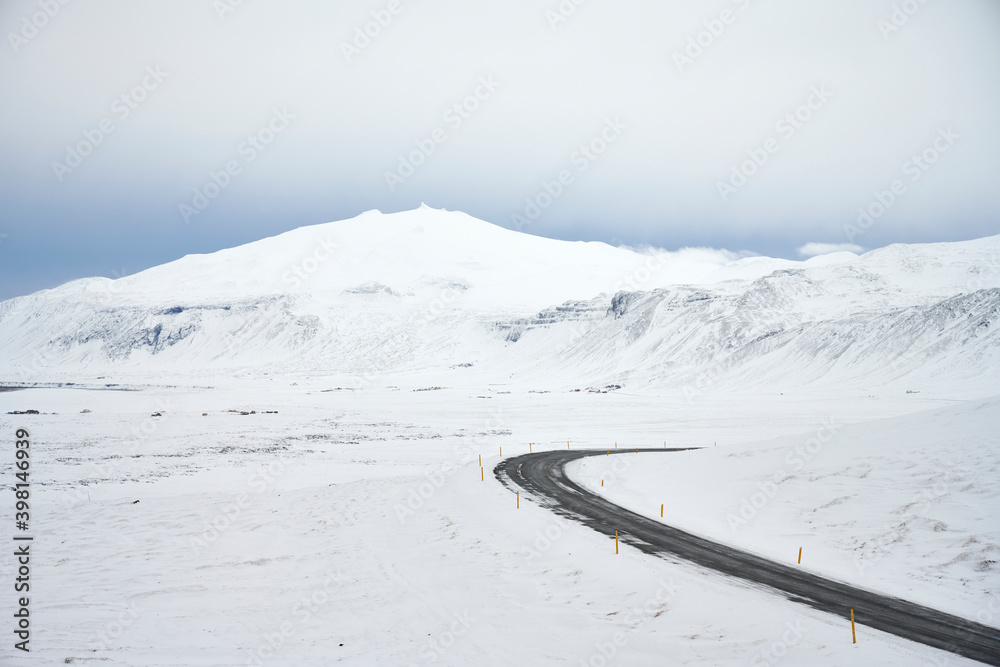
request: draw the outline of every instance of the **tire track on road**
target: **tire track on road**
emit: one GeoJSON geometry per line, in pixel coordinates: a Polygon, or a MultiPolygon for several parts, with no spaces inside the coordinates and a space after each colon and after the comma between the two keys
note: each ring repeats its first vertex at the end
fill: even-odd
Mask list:
{"type": "MultiPolygon", "coordinates": [[[[534,453],[503,460],[494,469],[495,477],[506,485],[514,484],[534,495],[548,508],[612,537],[617,530],[622,541],[646,553],[657,556],[678,558],[767,589],[788,599],[846,619],[853,608],[859,624],[991,665],[1000,667],[1000,630],[927,607],[827,578],[689,533],[623,508],[584,488],[569,478],[564,469],[568,463],[589,456],[606,456],[605,449],[534,453]]],[[[640,449],[639,452],[662,453],[685,451],[681,449],[640,449]]],[[[635,450],[612,450],[611,454],[635,453],[635,450]]]]}

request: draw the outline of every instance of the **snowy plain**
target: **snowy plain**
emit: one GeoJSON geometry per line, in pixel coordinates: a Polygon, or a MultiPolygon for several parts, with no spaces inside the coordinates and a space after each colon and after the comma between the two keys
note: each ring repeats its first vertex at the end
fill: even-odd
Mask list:
{"type": "MultiPolygon", "coordinates": [[[[805,469],[814,480],[793,490],[791,479],[755,521],[732,535],[724,517],[754,491],[753,483],[792,442],[804,442],[827,417],[823,397],[774,409],[770,424],[768,404],[667,408],[656,398],[605,394],[502,394],[489,401],[458,390],[325,392],[258,384],[229,391],[150,388],[135,393],[45,388],[4,394],[5,408],[43,407],[49,414],[3,418],[5,428],[28,427],[44,462],[37,467],[36,652],[28,660],[3,646],[4,665],[50,662],[137,665],[346,664],[866,664],[963,664],[957,657],[860,627],[860,644],[851,645],[849,623],[682,563],[650,558],[624,545],[618,557],[610,540],[521,498],[521,503],[490,474],[503,446],[504,457],[545,448],[610,446],[651,445],[654,437],[675,445],[710,447],[695,453],[640,455],[623,470],[597,458],[586,461],[578,479],[612,479],[602,491],[628,508],[663,501],[674,524],[778,558],[794,559],[796,546],[805,545],[805,566],[870,588],[941,606],[968,618],[996,607],[996,567],[976,572],[977,559],[941,562],[968,552],[966,535],[978,536],[978,550],[996,551],[996,445],[952,452],[978,482],[974,490],[945,470],[946,491],[918,520],[948,520],[946,533],[918,525],[859,576],[852,561],[899,519],[898,502],[935,488],[934,461],[887,451],[878,466],[895,488],[875,479],[882,503],[844,502],[841,514],[824,508],[844,484],[861,494],[854,469],[835,474],[832,460],[805,469]],[[797,430],[805,433],[757,448],[737,441],[742,432],[752,440],[797,430]],[[580,427],[583,413],[603,428],[580,427]],[[685,418],[673,424],[668,415],[684,410],[685,418]],[[720,408],[728,414],[721,426],[713,415],[720,408]],[[734,463],[756,455],[752,468],[734,463]],[[244,417],[228,409],[258,410],[244,417]]],[[[842,412],[845,423],[872,415],[860,396],[842,412]]],[[[890,430],[860,424],[852,428],[872,447],[890,430]]],[[[930,412],[916,423],[947,429],[947,414],[930,412]]],[[[981,413],[996,423],[997,403],[986,401],[981,413]]]]}

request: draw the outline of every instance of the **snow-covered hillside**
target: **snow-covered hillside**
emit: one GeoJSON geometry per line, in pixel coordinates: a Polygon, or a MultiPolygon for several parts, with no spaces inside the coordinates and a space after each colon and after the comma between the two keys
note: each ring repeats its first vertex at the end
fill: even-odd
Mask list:
{"type": "Polygon", "coordinates": [[[28,382],[94,378],[119,374],[212,373],[219,369],[253,373],[317,373],[357,384],[417,370],[450,384],[473,385],[512,379],[561,390],[578,386],[681,387],[689,393],[754,382],[770,388],[790,388],[815,383],[906,384],[918,389],[923,379],[952,380],[974,393],[995,385],[1000,373],[1000,236],[959,243],[890,246],[859,256],[844,252],[797,262],[701,249],[637,251],[598,243],[568,243],[510,231],[463,214],[425,208],[391,215],[371,211],[351,220],[308,227],[210,255],[191,256],[117,280],[92,278],[0,303],[0,380],[28,382]]]}

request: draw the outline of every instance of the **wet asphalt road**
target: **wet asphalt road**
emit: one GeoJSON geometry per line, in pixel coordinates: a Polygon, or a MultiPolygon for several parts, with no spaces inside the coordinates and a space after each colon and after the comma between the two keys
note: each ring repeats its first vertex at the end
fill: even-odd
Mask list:
{"type": "MultiPolygon", "coordinates": [[[[494,470],[496,477],[507,486],[511,481],[534,496],[544,506],[610,537],[619,530],[619,540],[649,554],[670,559],[681,559],[769,590],[788,599],[834,615],[848,623],[853,608],[858,626],[866,626],[991,665],[1000,666],[1000,630],[926,607],[809,573],[798,566],[787,565],[696,536],[620,507],[585,489],[568,478],[565,469],[567,463],[587,456],[606,455],[604,450],[554,451],[524,455],[501,461],[494,470]]],[[[639,449],[643,452],[662,454],[684,450],[674,449],[639,449]]],[[[634,450],[612,450],[612,455],[636,455],[634,450]]]]}

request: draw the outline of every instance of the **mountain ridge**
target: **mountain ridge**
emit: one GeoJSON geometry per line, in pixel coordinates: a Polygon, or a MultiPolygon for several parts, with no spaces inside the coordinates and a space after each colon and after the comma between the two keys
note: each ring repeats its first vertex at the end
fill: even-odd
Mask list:
{"type": "Polygon", "coordinates": [[[303,228],[211,254],[190,256],[117,280],[87,279],[0,303],[0,379],[46,379],[112,372],[182,373],[215,372],[321,373],[333,376],[377,378],[427,371],[482,382],[509,375],[557,385],[602,384],[677,385],[712,368],[731,381],[793,386],[818,382],[893,382],[931,367],[958,381],[971,376],[987,382],[996,377],[997,313],[1000,309],[1000,235],[965,242],[890,246],[858,256],[846,253],[799,262],[700,249],[636,251],[597,243],[573,243],[525,235],[458,213],[424,208],[388,216],[372,210],[353,219],[303,228]],[[916,348],[927,354],[901,356],[916,348]]]}

